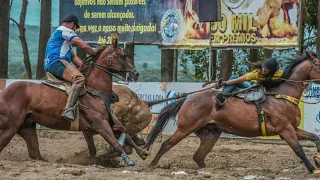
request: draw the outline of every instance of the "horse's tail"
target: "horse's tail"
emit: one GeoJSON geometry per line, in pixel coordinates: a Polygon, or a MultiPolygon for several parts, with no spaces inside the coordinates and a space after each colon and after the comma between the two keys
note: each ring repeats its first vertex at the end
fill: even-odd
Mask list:
{"type": "Polygon", "coordinates": [[[175,118],[175,117],[178,113],[181,107],[187,98],[183,98],[173,103],[168,105],[162,109],[159,116],[155,126],[152,128],[150,133],[147,138],[147,142],[144,148],[149,149],[159,135],[162,131],[170,119],[175,118]]]}

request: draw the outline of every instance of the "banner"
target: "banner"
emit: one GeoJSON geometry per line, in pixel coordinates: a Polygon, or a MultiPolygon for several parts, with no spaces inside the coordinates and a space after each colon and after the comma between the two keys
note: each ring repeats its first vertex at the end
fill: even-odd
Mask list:
{"type": "Polygon", "coordinates": [[[212,31],[212,47],[250,47],[254,46],[259,47],[298,47],[299,21],[299,13],[301,4],[299,0],[254,0],[236,0],[238,1],[223,0],[222,7],[222,21],[214,24],[212,31]]]}
{"type": "Polygon", "coordinates": [[[314,103],[319,102],[320,98],[320,85],[312,83],[312,85],[308,91],[305,96],[305,102],[307,102],[308,103],[304,103],[304,130],[315,134],[319,136],[320,136],[320,105],[319,103],[315,104],[307,104],[311,102],[314,103]]]}
{"type": "MultiPolygon", "coordinates": [[[[88,42],[111,43],[111,33],[118,33],[121,42],[133,42],[136,44],[160,45],[169,48],[205,48],[209,47],[211,35],[212,39],[212,48],[239,47],[298,47],[298,31],[300,4],[300,0],[293,0],[289,1],[285,0],[276,1],[272,0],[239,0],[235,1],[225,0],[220,0],[222,21],[220,22],[212,23],[212,37],[210,31],[210,23],[200,22],[198,14],[204,14],[201,9],[209,9],[198,5],[202,0],[60,0],[60,19],[72,12],[79,18],[80,29],[79,36],[88,42]]],[[[211,9],[218,13],[218,6],[213,6],[211,9]]]]}

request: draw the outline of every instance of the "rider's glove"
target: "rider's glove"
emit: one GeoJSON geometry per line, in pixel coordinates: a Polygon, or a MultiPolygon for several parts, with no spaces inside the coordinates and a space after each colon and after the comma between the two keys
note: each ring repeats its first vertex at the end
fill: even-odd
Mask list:
{"type": "Polygon", "coordinates": [[[213,87],[213,88],[218,89],[222,88],[222,87],[226,86],[226,82],[225,81],[224,82],[222,78],[220,79],[219,80],[213,87]]]}

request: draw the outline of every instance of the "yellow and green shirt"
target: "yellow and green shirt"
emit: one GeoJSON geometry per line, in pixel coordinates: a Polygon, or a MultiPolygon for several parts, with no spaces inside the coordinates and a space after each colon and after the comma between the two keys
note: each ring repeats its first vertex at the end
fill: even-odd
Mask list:
{"type": "MultiPolygon", "coordinates": [[[[262,82],[266,80],[266,78],[262,75],[261,70],[255,70],[251,72],[250,72],[245,75],[244,75],[246,79],[246,81],[252,81],[256,83],[258,82],[262,82]]],[[[274,75],[271,79],[273,80],[277,80],[282,76],[283,72],[283,71],[279,69],[279,70],[276,71],[274,75]]]]}

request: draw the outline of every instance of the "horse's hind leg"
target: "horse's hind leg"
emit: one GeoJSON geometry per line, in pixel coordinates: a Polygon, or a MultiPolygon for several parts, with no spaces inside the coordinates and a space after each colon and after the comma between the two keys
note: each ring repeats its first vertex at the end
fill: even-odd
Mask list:
{"type": "Polygon", "coordinates": [[[144,160],[146,159],[146,158],[149,154],[148,152],[139,147],[129,135],[127,135],[126,138],[126,143],[134,148],[139,156],[144,160]]]}
{"type": "Polygon", "coordinates": [[[309,140],[314,142],[317,148],[317,152],[320,153],[320,139],[316,134],[310,133],[300,129],[297,129],[296,132],[297,136],[299,140],[309,140]]]}
{"type": "Polygon", "coordinates": [[[300,129],[297,129],[296,132],[297,136],[299,140],[309,140],[314,142],[317,148],[317,155],[314,156],[314,160],[317,167],[319,168],[320,166],[320,139],[316,134],[310,133],[300,129]]]}
{"type": "Polygon", "coordinates": [[[183,130],[178,128],[175,132],[169,139],[162,143],[161,147],[153,160],[150,165],[151,166],[155,166],[163,155],[169,150],[183,139],[189,135],[189,132],[183,130]]]}
{"type": "Polygon", "coordinates": [[[29,157],[33,159],[41,160],[45,160],[41,155],[39,148],[39,144],[36,129],[36,124],[35,122],[31,122],[27,120],[26,120],[22,126],[20,128],[17,133],[24,139],[27,145],[29,157]]]}
{"type": "Polygon", "coordinates": [[[198,129],[195,133],[200,139],[200,145],[193,157],[193,159],[197,164],[199,168],[205,168],[206,166],[204,162],[205,158],[207,155],[212,149],[215,144],[219,138],[222,132],[223,131],[214,124],[208,124],[198,129]]]}
{"type": "Polygon", "coordinates": [[[276,133],[282,138],[282,139],[286,141],[296,154],[302,160],[309,172],[314,173],[319,173],[317,170],[316,172],[314,166],[310,163],[305,154],[300,144],[299,143],[298,138],[295,131],[296,131],[293,126],[288,125],[285,129],[281,129],[281,131],[276,133]]]}

